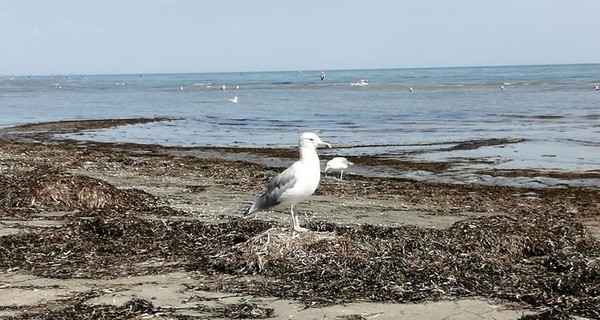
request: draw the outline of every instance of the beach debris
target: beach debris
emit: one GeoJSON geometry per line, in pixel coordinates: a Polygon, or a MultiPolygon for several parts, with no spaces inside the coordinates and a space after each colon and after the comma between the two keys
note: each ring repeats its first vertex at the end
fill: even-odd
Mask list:
{"type": "Polygon", "coordinates": [[[0,205],[12,207],[29,207],[59,210],[94,209],[124,205],[128,205],[133,202],[141,203],[152,199],[150,195],[138,190],[121,190],[106,182],[101,180],[77,174],[72,174],[53,167],[47,166],[13,175],[10,179],[2,179],[4,183],[0,183],[0,205]]]}
{"type": "Polygon", "coordinates": [[[369,225],[345,227],[329,223],[309,223],[310,230],[320,231],[293,236],[276,225],[258,220],[236,219],[223,223],[208,223],[196,221],[162,221],[141,219],[117,210],[110,215],[77,220],[64,226],[30,233],[17,234],[0,237],[0,270],[16,269],[42,277],[63,278],[112,278],[181,270],[202,274],[226,276],[213,287],[204,283],[198,290],[215,290],[299,300],[313,306],[353,301],[414,302],[480,296],[524,304],[534,308],[556,307],[576,315],[594,317],[600,316],[600,263],[595,262],[600,256],[600,242],[588,234],[582,225],[558,212],[519,217],[497,216],[467,219],[456,223],[449,229],[430,229],[413,226],[385,227],[369,225]],[[241,281],[232,276],[261,275],[241,281]]]}
{"type": "MultiPolygon", "coordinates": [[[[264,319],[271,318],[274,314],[274,309],[262,307],[254,303],[225,304],[215,307],[200,305],[193,308],[204,315],[199,317],[188,317],[177,314],[175,308],[171,308],[155,307],[152,302],[144,299],[137,298],[133,298],[125,303],[121,306],[103,304],[99,305],[90,305],[84,302],[87,300],[80,297],[76,297],[73,299],[66,299],[62,306],[42,306],[36,310],[24,312],[14,316],[3,317],[3,319],[12,320],[26,320],[30,319],[51,320],[64,320],[107,319],[116,320],[158,318],[166,317],[170,319],[264,319]]],[[[86,292],[95,294],[95,292],[86,292]]]]}

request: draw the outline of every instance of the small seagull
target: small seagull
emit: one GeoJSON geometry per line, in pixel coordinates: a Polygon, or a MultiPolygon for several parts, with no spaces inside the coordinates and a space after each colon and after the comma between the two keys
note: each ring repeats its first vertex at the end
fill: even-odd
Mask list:
{"type": "Polygon", "coordinates": [[[231,102],[234,103],[238,103],[238,97],[236,96],[233,97],[235,98],[227,99],[231,102]]]}
{"type": "Polygon", "coordinates": [[[183,85],[180,86],[180,91],[183,91],[184,89],[183,85]]]}
{"type": "Polygon", "coordinates": [[[348,168],[348,166],[352,165],[354,164],[346,159],[347,158],[341,157],[336,157],[327,162],[325,170],[325,174],[326,174],[328,170],[335,171],[340,171],[340,180],[342,180],[343,175],[343,171],[348,168]]]}
{"type": "Polygon", "coordinates": [[[504,85],[501,85],[500,88],[501,90],[505,90],[505,89],[504,85]]]}
{"type": "Polygon", "coordinates": [[[316,134],[309,132],[305,132],[299,137],[298,147],[300,155],[300,159],[278,175],[269,183],[266,189],[258,198],[244,215],[246,216],[262,210],[283,208],[289,205],[294,231],[301,232],[308,231],[306,228],[300,227],[297,216],[294,211],[294,206],[312,195],[318,186],[320,181],[320,163],[316,149],[320,146],[326,146],[331,148],[331,145],[321,140],[316,134]]]}
{"type": "Polygon", "coordinates": [[[413,92],[413,88],[411,86],[409,89],[409,92],[413,92]]]}

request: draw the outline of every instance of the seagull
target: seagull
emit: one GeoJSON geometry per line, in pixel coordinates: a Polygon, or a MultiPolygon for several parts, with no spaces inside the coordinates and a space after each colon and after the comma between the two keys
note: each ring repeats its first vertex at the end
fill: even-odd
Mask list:
{"type": "Polygon", "coordinates": [[[348,166],[352,165],[354,164],[346,159],[347,158],[341,157],[336,157],[327,162],[325,170],[325,174],[326,174],[328,170],[336,171],[340,171],[340,179],[341,181],[343,175],[343,171],[348,168],[348,166]]]}
{"type": "Polygon", "coordinates": [[[299,137],[298,147],[300,155],[300,159],[278,175],[269,183],[266,189],[258,198],[244,215],[246,216],[262,210],[283,208],[289,205],[294,231],[299,232],[309,231],[305,228],[300,227],[297,216],[294,211],[294,206],[312,195],[318,186],[320,179],[320,163],[316,149],[320,146],[326,146],[331,148],[330,144],[322,141],[317,135],[311,132],[305,132],[299,137]]]}
{"type": "Polygon", "coordinates": [[[227,99],[231,102],[234,103],[238,103],[238,98],[237,96],[233,96],[235,97],[231,99],[227,99]]]}

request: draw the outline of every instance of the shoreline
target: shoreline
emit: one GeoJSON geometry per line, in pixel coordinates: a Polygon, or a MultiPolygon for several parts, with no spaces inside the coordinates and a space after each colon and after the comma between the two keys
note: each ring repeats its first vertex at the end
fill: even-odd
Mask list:
{"type": "MultiPolygon", "coordinates": [[[[351,168],[348,173],[363,176],[406,179],[420,181],[431,181],[444,183],[500,185],[522,187],[561,187],[573,185],[595,187],[600,185],[600,169],[572,170],[545,168],[495,168],[493,160],[478,157],[429,160],[412,156],[420,154],[423,150],[409,151],[405,154],[394,155],[385,153],[368,155],[350,155],[342,154],[343,150],[351,148],[374,147],[385,147],[390,145],[356,145],[350,147],[346,146],[334,147],[328,157],[343,156],[358,165],[351,168]],[[479,164],[488,164],[491,168],[483,168],[479,164]]],[[[250,162],[271,167],[286,168],[290,160],[296,160],[297,154],[296,146],[284,147],[251,147],[203,146],[168,146],[157,144],[143,144],[127,142],[103,142],[91,140],[82,140],[54,137],[60,134],[75,134],[92,130],[114,128],[120,126],[179,120],[175,118],[161,117],[153,118],[135,118],[88,120],[71,120],[24,124],[0,129],[0,137],[13,138],[22,141],[41,141],[47,143],[59,143],[129,149],[141,149],[177,156],[190,156],[204,158],[219,158],[225,160],[250,162]]],[[[477,140],[451,141],[442,143],[420,144],[421,148],[425,146],[434,148],[426,151],[446,152],[472,150],[487,147],[505,147],[512,144],[523,143],[525,139],[490,138],[477,140]]]]}
{"type": "MultiPolygon", "coordinates": [[[[592,276],[600,273],[600,188],[593,186],[518,187],[467,183],[458,184],[346,173],[343,182],[332,176],[324,177],[313,198],[299,206],[302,213],[300,221],[313,231],[291,239],[288,214],[264,212],[251,219],[239,219],[239,214],[273,176],[296,157],[295,149],[257,148],[180,148],[151,145],[101,143],[51,139],[52,134],[156,119],[118,119],[114,120],[61,122],[0,129],[0,215],[0,251],[7,257],[0,265],[0,318],[23,319],[46,312],[48,318],[73,317],[69,310],[75,309],[84,314],[101,313],[120,320],[148,314],[158,318],[193,316],[198,319],[244,317],[288,319],[290,315],[299,318],[391,319],[399,312],[413,314],[415,319],[444,318],[469,318],[474,313],[484,319],[511,319],[528,314],[551,312],[590,318],[599,316],[598,285],[592,276]],[[255,161],[242,161],[250,154],[255,161]]],[[[397,170],[448,170],[438,163],[388,163],[386,159],[374,157],[367,162],[397,170]]],[[[561,179],[597,178],[595,173],[562,172],[561,179]]],[[[539,177],[539,171],[495,171],[503,176],[515,174],[539,177]]]]}

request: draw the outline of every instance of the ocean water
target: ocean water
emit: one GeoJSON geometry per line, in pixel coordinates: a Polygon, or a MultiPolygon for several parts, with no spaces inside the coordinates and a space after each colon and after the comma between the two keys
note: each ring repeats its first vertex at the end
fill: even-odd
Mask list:
{"type": "Polygon", "coordinates": [[[301,131],[314,131],[340,149],[326,152],[349,155],[380,154],[403,156],[422,149],[418,156],[425,160],[442,160],[482,158],[497,168],[553,168],[575,170],[600,170],[600,90],[594,90],[600,83],[600,64],[367,70],[324,70],[325,80],[319,80],[320,70],[309,71],[119,75],[0,76],[0,128],[25,123],[63,120],[144,117],[172,117],[178,120],[100,130],[69,136],[78,139],[119,142],[156,143],[166,145],[191,146],[294,146],[301,131]],[[439,151],[461,141],[493,138],[526,139],[520,143],[462,151],[439,151]],[[351,86],[361,79],[368,79],[368,86],[351,86]],[[234,96],[238,96],[238,103],[229,102],[234,96]]]}

